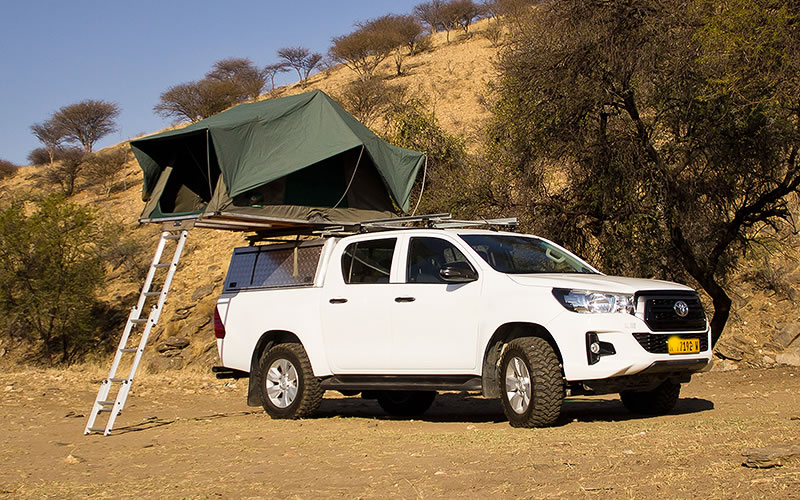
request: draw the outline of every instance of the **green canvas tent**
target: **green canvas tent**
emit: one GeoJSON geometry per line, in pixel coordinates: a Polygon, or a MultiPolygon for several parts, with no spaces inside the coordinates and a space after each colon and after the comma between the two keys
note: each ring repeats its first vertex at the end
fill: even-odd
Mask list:
{"type": "Polygon", "coordinates": [[[393,216],[397,209],[408,211],[412,185],[425,160],[423,154],[388,144],[351,116],[322,91],[240,105],[181,129],[169,131],[132,141],[131,147],[144,173],[143,198],[146,204],[140,219],[145,223],[192,218],[197,219],[196,225],[223,229],[252,230],[331,223],[350,223],[393,216]]]}

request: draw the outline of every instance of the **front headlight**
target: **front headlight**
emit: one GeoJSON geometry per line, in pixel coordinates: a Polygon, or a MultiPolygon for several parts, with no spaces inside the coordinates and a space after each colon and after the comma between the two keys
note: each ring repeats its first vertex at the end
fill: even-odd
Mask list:
{"type": "Polygon", "coordinates": [[[552,292],[555,298],[568,310],[580,313],[625,313],[634,314],[634,306],[633,295],[627,294],[619,294],[585,290],[579,290],[554,288],[552,292]]]}

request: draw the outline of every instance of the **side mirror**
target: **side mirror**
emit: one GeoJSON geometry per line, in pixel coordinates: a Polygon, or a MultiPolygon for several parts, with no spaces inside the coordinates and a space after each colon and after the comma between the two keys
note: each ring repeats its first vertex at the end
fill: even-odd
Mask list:
{"type": "Polygon", "coordinates": [[[445,282],[452,283],[465,283],[475,281],[478,279],[478,274],[474,271],[470,265],[465,262],[454,262],[441,268],[439,272],[440,276],[445,282]]]}

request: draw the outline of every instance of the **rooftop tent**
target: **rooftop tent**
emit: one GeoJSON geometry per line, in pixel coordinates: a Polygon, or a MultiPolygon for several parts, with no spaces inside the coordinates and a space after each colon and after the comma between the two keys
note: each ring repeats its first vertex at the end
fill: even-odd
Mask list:
{"type": "Polygon", "coordinates": [[[275,227],[322,223],[349,223],[392,216],[397,208],[408,211],[411,188],[424,159],[423,154],[390,145],[379,138],[320,90],[298,95],[241,105],[183,128],[132,141],[131,147],[144,173],[143,198],[147,202],[140,219],[150,222],[196,217],[199,225],[224,229],[254,230],[275,227]]]}

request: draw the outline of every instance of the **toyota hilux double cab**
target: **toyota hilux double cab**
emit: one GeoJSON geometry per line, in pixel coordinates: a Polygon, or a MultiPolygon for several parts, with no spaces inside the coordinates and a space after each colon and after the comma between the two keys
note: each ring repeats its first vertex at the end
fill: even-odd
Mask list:
{"type": "Polygon", "coordinates": [[[389,415],[414,416],[427,411],[439,391],[468,391],[499,399],[512,427],[550,426],[558,420],[565,396],[619,393],[625,408],[640,414],[664,414],[678,402],[681,385],[711,362],[709,326],[698,294],[687,286],[665,281],[607,276],[556,243],[539,237],[512,232],[472,229],[409,228],[235,249],[216,309],[214,325],[221,365],[213,368],[220,377],[249,377],[248,405],[261,405],[272,418],[300,418],[314,414],[328,389],[375,399],[389,415]]]}

